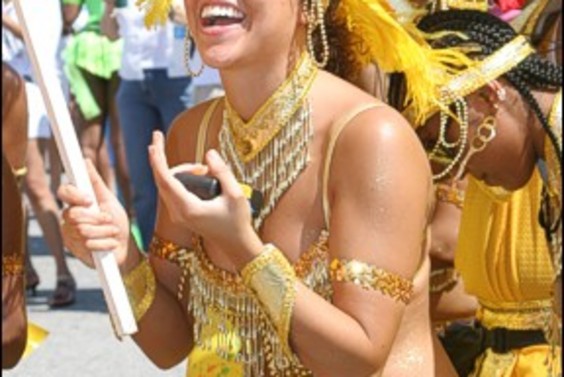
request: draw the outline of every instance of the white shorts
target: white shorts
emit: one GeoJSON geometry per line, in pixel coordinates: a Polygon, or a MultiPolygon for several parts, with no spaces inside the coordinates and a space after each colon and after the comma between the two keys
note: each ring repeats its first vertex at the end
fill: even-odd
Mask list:
{"type": "Polygon", "coordinates": [[[50,123],[48,119],[46,109],[39,87],[35,84],[26,81],[25,85],[27,101],[28,113],[29,117],[28,122],[28,139],[41,138],[49,139],[51,136],[50,123]]]}

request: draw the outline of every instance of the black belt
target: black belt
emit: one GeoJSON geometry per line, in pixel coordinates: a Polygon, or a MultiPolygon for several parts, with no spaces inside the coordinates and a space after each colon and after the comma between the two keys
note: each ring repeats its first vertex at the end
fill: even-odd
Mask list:
{"type": "Polygon", "coordinates": [[[513,330],[505,328],[499,328],[487,329],[479,324],[476,324],[482,333],[482,349],[491,348],[494,353],[506,353],[511,350],[524,348],[530,346],[548,343],[542,330],[513,330]]]}

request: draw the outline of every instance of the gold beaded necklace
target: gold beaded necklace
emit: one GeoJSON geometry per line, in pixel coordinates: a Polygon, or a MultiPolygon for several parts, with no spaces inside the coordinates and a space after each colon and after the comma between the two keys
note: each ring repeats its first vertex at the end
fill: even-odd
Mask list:
{"type": "Polygon", "coordinates": [[[246,124],[234,110],[227,99],[223,119],[223,124],[219,135],[220,151],[223,157],[232,168],[237,179],[248,184],[262,193],[264,198],[264,204],[253,224],[257,230],[272,211],[280,198],[295,181],[308,162],[308,147],[313,136],[313,129],[311,123],[311,110],[307,97],[318,71],[309,55],[305,52],[288,78],[246,124]]]}

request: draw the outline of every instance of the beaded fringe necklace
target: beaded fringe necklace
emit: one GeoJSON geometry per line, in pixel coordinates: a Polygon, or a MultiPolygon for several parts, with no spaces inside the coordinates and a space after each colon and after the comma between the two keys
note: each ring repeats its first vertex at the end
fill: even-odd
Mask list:
{"type": "Polygon", "coordinates": [[[318,70],[307,53],[305,52],[289,77],[251,119],[248,123],[244,122],[233,109],[227,99],[223,118],[223,125],[219,135],[220,151],[223,157],[231,167],[237,179],[260,191],[264,198],[264,204],[253,224],[257,230],[272,211],[280,198],[296,179],[306,166],[308,159],[308,147],[313,136],[311,121],[311,110],[307,97],[318,70]]]}
{"type": "MultiPolygon", "coordinates": [[[[308,162],[308,148],[313,136],[310,107],[307,97],[318,70],[306,52],[301,58],[288,78],[247,123],[238,116],[226,99],[222,128],[219,135],[220,153],[233,170],[237,179],[252,186],[263,194],[264,204],[253,224],[257,230],[288,188],[293,184],[308,162]]],[[[189,309],[194,318],[194,338],[197,345],[206,351],[215,353],[222,358],[242,364],[245,377],[264,376],[268,369],[269,375],[290,377],[311,376],[311,372],[304,368],[296,358],[285,354],[276,330],[253,293],[243,282],[240,276],[217,268],[206,256],[202,240],[196,237],[194,241],[194,250],[186,264],[190,271],[190,288],[189,309]]]]}

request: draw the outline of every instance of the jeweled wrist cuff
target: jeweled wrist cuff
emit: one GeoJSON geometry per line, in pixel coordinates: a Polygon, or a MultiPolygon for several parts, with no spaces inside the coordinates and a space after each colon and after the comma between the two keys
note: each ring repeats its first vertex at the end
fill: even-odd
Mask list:
{"type": "Polygon", "coordinates": [[[265,309],[276,329],[285,354],[290,358],[294,357],[289,344],[290,327],[292,314],[297,292],[296,287],[297,278],[293,269],[286,257],[273,244],[266,244],[261,254],[256,257],[242,269],[241,273],[244,284],[254,291],[258,299],[265,309]]]}
{"type": "Polygon", "coordinates": [[[129,300],[132,306],[134,317],[138,323],[146,313],[154,301],[156,286],[155,276],[151,266],[147,258],[143,257],[142,261],[131,271],[123,278],[129,300]]]}

